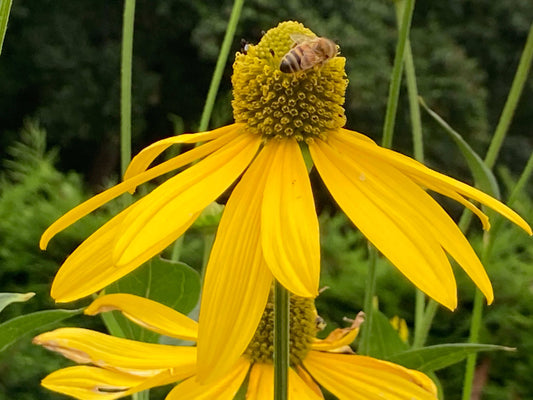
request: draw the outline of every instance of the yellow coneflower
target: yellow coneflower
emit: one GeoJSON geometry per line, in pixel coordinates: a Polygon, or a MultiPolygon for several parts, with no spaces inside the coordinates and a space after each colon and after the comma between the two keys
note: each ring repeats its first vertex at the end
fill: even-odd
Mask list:
{"type": "MultiPolygon", "coordinates": [[[[82,328],[62,328],[41,334],[34,339],[35,343],[57,352],[80,364],[90,365],[68,367],[54,372],[43,379],[42,385],[51,390],[84,400],[112,400],[157,386],[180,382],[166,395],[166,400],[196,400],[203,399],[232,400],[242,385],[246,384],[246,400],[273,399],[274,369],[272,362],[273,315],[272,304],[268,303],[254,337],[248,347],[218,380],[203,385],[197,378],[196,359],[196,346],[175,346],[140,342],[115,337],[82,328]]],[[[354,354],[349,345],[356,337],[362,318],[358,315],[351,327],[332,331],[325,339],[316,339],[316,312],[313,299],[291,296],[290,360],[288,398],[292,400],[323,400],[321,386],[342,400],[385,398],[389,400],[436,400],[436,386],[425,374],[389,362],[354,354]]],[[[103,311],[118,310],[139,325],[158,333],[181,339],[196,341],[196,322],[174,310],[151,300],[127,294],[112,294],[98,298],[86,309],[86,313],[93,315],[103,311]]],[[[233,344],[226,337],[228,347],[233,344]]]]}
{"type": "Polygon", "coordinates": [[[199,360],[200,376],[215,362],[230,365],[247,346],[256,328],[267,300],[273,277],[294,294],[311,298],[317,295],[320,267],[319,230],[309,178],[301,148],[308,148],[314,165],[332,196],[357,228],[416,286],[438,302],[453,310],[457,304],[455,279],[447,255],[455,259],[485,295],[489,304],[493,299],[493,291],[485,270],[465,237],[452,219],[425,190],[432,190],[458,201],[479,217],[485,229],[490,228],[487,216],[467,199],[473,199],[495,210],[531,234],[530,226],[511,209],[481,191],[430,169],[406,156],[378,146],[366,136],[343,128],[346,122],[343,106],[347,83],[344,57],[336,56],[311,68],[293,73],[280,72],[280,60],[292,49],[294,35],[315,35],[297,22],[285,22],[267,32],[258,44],[248,46],[246,54],[237,53],[232,80],[235,123],[209,132],[182,135],[157,142],[143,150],[132,160],[123,182],[76,207],[50,226],[40,239],[43,250],[55,234],[108,201],[150,179],[197,161],[110,220],[80,245],[64,262],[53,283],[51,296],[60,302],[71,301],[95,292],[128,273],[163,250],[187,230],[202,210],[242,175],[226,204],[206,271],[200,318],[203,322],[200,332],[199,360]],[[198,143],[202,145],[151,168],[153,160],[174,143],[198,143]],[[232,316],[223,321],[221,307],[231,310],[232,316]],[[226,346],[225,337],[236,338],[232,346],[226,346]]]}

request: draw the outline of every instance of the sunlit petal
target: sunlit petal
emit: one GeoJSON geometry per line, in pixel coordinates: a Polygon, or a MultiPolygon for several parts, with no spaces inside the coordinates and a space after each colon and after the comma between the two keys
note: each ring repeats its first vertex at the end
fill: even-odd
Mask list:
{"type": "Polygon", "coordinates": [[[410,400],[437,400],[437,392],[434,383],[425,375],[417,371],[408,369],[395,364],[364,356],[328,353],[311,351],[304,361],[304,366],[321,385],[341,400],[365,399],[410,400]]]}
{"type": "Polygon", "coordinates": [[[257,158],[251,165],[234,190],[227,204],[221,220],[206,270],[200,312],[200,321],[198,339],[198,375],[201,382],[215,379],[228,371],[248,345],[255,332],[268,299],[272,281],[272,275],[264,260],[260,239],[260,228],[261,207],[265,182],[265,167],[270,161],[261,151],[257,158]]]}
{"type": "Polygon", "coordinates": [[[109,400],[130,395],[157,386],[169,384],[181,379],[179,376],[174,376],[171,371],[164,371],[157,375],[147,378],[128,374],[117,371],[108,370],[96,367],[86,366],[75,366],[58,370],[45,377],[41,383],[44,387],[57,392],[72,396],[78,399],[87,400],[109,400]]]}
{"type": "Polygon", "coordinates": [[[417,218],[424,227],[426,232],[434,238],[459,264],[467,273],[485,295],[489,304],[493,301],[493,292],[491,284],[483,266],[466,238],[457,225],[438,203],[414,182],[400,171],[386,163],[376,163],[374,159],[366,153],[358,152],[358,148],[348,141],[338,141],[332,137],[332,146],[338,148],[346,148],[351,154],[355,154],[356,162],[367,179],[373,179],[383,184],[380,197],[389,199],[396,207],[400,207],[403,201],[405,210],[412,209],[412,219],[417,218]]]}
{"type": "MultiPolygon", "coordinates": [[[[215,151],[221,147],[226,143],[226,136],[223,140],[214,140],[171,159],[141,173],[141,169],[145,167],[143,161],[149,162],[142,157],[138,164],[134,164],[131,171],[127,173],[128,179],[114,186],[109,189],[94,196],[65,214],[53,223],[43,234],[40,240],[40,248],[44,250],[52,237],[78,220],[114,198],[128,191],[133,192],[137,186],[161,175],[186,165],[215,151]]],[[[190,137],[196,135],[180,135],[170,139],[174,144],[182,140],[191,141],[190,137]]],[[[240,129],[240,126],[234,125],[230,126],[234,128],[227,135],[228,140],[234,137],[240,129]]],[[[205,140],[202,135],[199,140],[205,140]]]]}
{"type": "Polygon", "coordinates": [[[213,399],[222,400],[233,400],[236,394],[243,382],[250,366],[250,362],[241,357],[232,367],[231,370],[220,379],[214,382],[206,384],[201,384],[193,377],[177,385],[167,396],[164,400],[209,400],[213,399]]]}
{"type": "Polygon", "coordinates": [[[144,382],[146,378],[100,368],[87,366],[76,366],[58,370],[52,373],[43,379],[41,384],[48,389],[83,400],[109,400],[118,398],[124,396],[126,391],[144,382]]]}
{"type": "Polygon", "coordinates": [[[426,196],[433,201],[423,190],[403,176],[397,173],[392,177],[387,175],[390,171],[374,171],[362,160],[349,158],[342,148],[317,141],[314,145],[310,145],[310,151],[317,169],[329,190],[341,208],[357,227],[399,270],[419,288],[440,303],[451,309],[455,308],[457,303],[455,279],[449,262],[440,245],[434,237],[427,221],[417,212],[417,204],[408,201],[412,196],[407,188],[402,188],[401,184],[409,184],[409,189],[416,188],[418,197],[426,196]],[[392,192],[386,184],[403,177],[402,182],[396,182],[399,192],[392,192]]]}
{"type": "Polygon", "coordinates": [[[531,235],[532,231],[528,223],[514,211],[499,201],[479,190],[464,183],[430,169],[415,160],[394,151],[377,146],[359,139],[352,135],[352,131],[342,129],[337,133],[342,139],[353,143],[362,151],[366,152],[382,162],[390,163],[392,165],[430,189],[440,193],[440,188],[456,192],[466,197],[476,200],[499,213],[523,229],[531,235]]]}
{"type": "MultiPolygon", "coordinates": [[[[246,395],[246,400],[272,400],[274,397],[274,369],[273,364],[257,363],[253,365],[250,373],[246,395]]],[[[288,372],[288,400],[318,400],[323,399],[322,395],[317,394],[291,367],[288,372]]]]}
{"type": "Polygon", "coordinates": [[[139,265],[163,250],[182,234],[184,224],[195,214],[199,212],[218,197],[234,182],[255,156],[261,140],[253,135],[241,135],[225,146],[196,164],[170,179],[137,202],[138,206],[128,214],[124,221],[123,229],[116,243],[114,251],[114,257],[118,267],[131,263],[139,265]]]}
{"type": "Polygon", "coordinates": [[[141,326],[157,333],[185,340],[189,340],[196,341],[198,326],[197,322],[171,308],[152,300],[130,294],[123,294],[117,293],[99,297],[88,306],[85,310],[85,314],[90,315],[94,315],[103,312],[118,310],[129,319],[141,326]]]}
{"type": "Polygon", "coordinates": [[[60,328],[53,331],[43,333],[33,339],[34,343],[56,352],[78,363],[85,364],[90,363],[103,368],[117,370],[140,376],[154,376],[166,369],[171,368],[177,380],[190,376],[195,373],[196,355],[196,348],[188,346],[173,346],[140,342],[116,337],[90,330],[79,328],[60,328]]]}
{"type": "MultiPolygon", "coordinates": [[[[66,259],[56,275],[52,284],[51,295],[57,302],[66,302],[75,300],[93,293],[113,282],[135,269],[137,265],[129,265],[118,267],[113,265],[112,255],[115,241],[122,229],[122,224],[126,215],[139,204],[135,203],[110,220],[77,247],[73,253],[66,259]]],[[[189,227],[195,220],[190,218],[189,227]]]]}
{"type": "Polygon", "coordinates": [[[296,141],[286,140],[282,141],[272,141],[265,145],[263,151],[267,157],[271,159],[271,163],[265,172],[268,176],[266,183],[262,208],[261,229],[262,244],[265,259],[269,267],[276,278],[281,284],[295,294],[302,297],[317,297],[318,291],[320,268],[320,256],[319,229],[314,202],[307,170],[299,147],[296,141]]]}
{"type": "Polygon", "coordinates": [[[301,365],[299,365],[295,368],[298,375],[303,382],[317,395],[319,399],[324,399],[324,397],[322,391],[317,383],[301,365]]]}
{"type": "MultiPolygon", "coordinates": [[[[157,157],[171,146],[177,144],[181,144],[196,143],[210,141],[223,137],[224,142],[231,141],[235,136],[239,134],[239,130],[242,129],[243,124],[232,124],[211,131],[192,134],[181,134],[158,141],[141,150],[131,161],[124,175],[123,180],[127,180],[145,171],[148,167],[157,157]]],[[[191,152],[203,146],[197,146],[189,152],[191,152]]],[[[220,143],[215,146],[220,148],[220,143]]]]}

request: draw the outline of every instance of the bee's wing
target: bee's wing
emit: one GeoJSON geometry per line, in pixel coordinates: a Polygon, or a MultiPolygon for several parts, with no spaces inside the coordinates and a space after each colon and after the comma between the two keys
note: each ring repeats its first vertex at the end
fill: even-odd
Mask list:
{"type": "Polygon", "coordinates": [[[308,35],[304,34],[292,33],[294,34],[290,34],[290,37],[295,43],[297,45],[309,40],[316,38],[316,36],[308,35]]]}
{"type": "Polygon", "coordinates": [[[316,52],[312,51],[306,51],[304,55],[302,56],[300,61],[300,65],[302,69],[303,70],[311,68],[323,62],[324,58],[317,54],[316,52]]]}

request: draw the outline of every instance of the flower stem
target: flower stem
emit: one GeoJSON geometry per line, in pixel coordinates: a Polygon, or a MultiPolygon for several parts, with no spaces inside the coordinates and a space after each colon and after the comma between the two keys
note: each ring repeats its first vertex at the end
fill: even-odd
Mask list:
{"type": "MultiPolygon", "coordinates": [[[[519,99],[526,81],[533,57],[533,25],[532,23],[528,36],[509,94],[493,137],[485,158],[485,162],[489,168],[493,167],[504,139],[509,127],[519,99]]],[[[476,290],[470,328],[469,342],[474,343],[478,341],[480,327],[482,323],[483,297],[480,291],[476,290]]],[[[477,358],[475,353],[467,357],[462,396],[462,400],[469,400],[471,396],[475,366],[477,358]]],[[[491,235],[484,233],[484,242],[482,262],[484,264],[488,261],[493,240],[491,236],[496,237],[494,230],[491,235]]],[[[524,185],[531,173],[531,157],[518,183],[524,185]]],[[[517,192],[513,191],[513,202],[517,192]]]]}
{"type": "Polygon", "coordinates": [[[123,20],[122,54],[121,57],[121,146],[121,172],[124,174],[131,159],[131,104],[132,72],[133,29],[134,25],[135,0],[125,0],[123,20]]]}
{"type": "Polygon", "coordinates": [[[506,102],[485,158],[485,162],[489,168],[493,167],[509,127],[524,86],[527,79],[533,56],[533,24],[532,22],[524,49],[522,53],[516,73],[506,102]]]}
{"type": "Polygon", "coordinates": [[[280,283],[276,281],[274,291],[274,381],[274,400],[288,400],[288,379],[289,357],[289,293],[280,283]]]}
{"type": "Polygon", "coordinates": [[[389,91],[385,120],[383,129],[382,146],[387,148],[391,148],[393,135],[400,88],[404,57],[406,45],[408,39],[415,2],[415,0],[403,0],[398,7],[405,1],[405,5],[403,10],[393,66],[389,91]]]}
{"type": "Polygon", "coordinates": [[[370,335],[372,323],[374,306],[373,301],[375,291],[376,281],[377,258],[376,249],[370,245],[368,246],[369,252],[369,265],[366,279],[364,303],[365,321],[361,328],[362,330],[361,341],[358,348],[358,353],[364,355],[370,355],[370,335]]]}
{"type": "Polygon", "coordinates": [[[233,39],[241,12],[244,0],[235,0],[221,48],[217,61],[214,73],[210,85],[200,122],[199,129],[200,132],[207,130],[221,79],[222,77],[233,39]]]}

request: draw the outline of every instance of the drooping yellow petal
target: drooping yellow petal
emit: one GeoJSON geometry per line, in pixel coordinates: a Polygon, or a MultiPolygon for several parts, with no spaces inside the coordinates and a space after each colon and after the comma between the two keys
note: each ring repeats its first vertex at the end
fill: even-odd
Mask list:
{"type": "Polygon", "coordinates": [[[311,345],[312,350],[328,351],[335,351],[339,349],[342,351],[354,341],[358,334],[360,325],[364,322],[364,312],[360,312],[353,321],[351,326],[346,328],[338,328],[334,330],[324,339],[316,339],[311,345]]]}
{"type": "Polygon", "coordinates": [[[528,223],[509,207],[499,201],[479,190],[464,183],[430,169],[417,161],[394,151],[386,149],[360,139],[352,134],[352,131],[341,129],[337,133],[342,139],[353,143],[362,151],[366,152],[375,158],[392,165],[430,189],[440,193],[440,188],[456,192],[466,197],[477,201],[494,210],[520,227],[532,236],[533,233],[528,223]]]}
{"type": "MultiPolygon", "coordinates": [[[[272,400],[274,397],[274,368],[272,364],[257,363],[252,366],[249,378],[246,396],[246,400],[272,400]]],[[[324,398],[315,392],[291,367],[288,372],[288,400],[320,400],[324,398]]]]}
{"type": "MultiPolygon", "coordinates": [[[[65,261],[56,275],[52,284],[51,295],[57,302],[66,302],[75,300],[93,293],[120,278],[135,269],[137,266],[128,265],[120,268],[113,265],[112,254],[115,241],[121,230],[121,225],[127,213],[139,204],[135,203],[109,221],[78,246],[75,250],[65,261]]],[[[195,221],[192,217],[188,226],[195,221]]]]}
{"type": "Polygon", "coordinates": [[[437,400],[437,392],[435,384],[425,375],[417,371],[408,369],[395,364],[364,356],[328,353],[311,351],[304,361],[304,366],[319,383],[341,400],[351,400],[355,399],[366,400],[384,399],[391,400],[437,400]]]}
{"type": "Polygon", "coordinates": [[[157,375],[148,378],[91,366],[75,366],[58,370],[45,377],[41,383],[45,387],[51,390],[71,396],[83,400],[110,400],[130,395],[156,386],[160,386],[175,382],[181,378],[173,376],[171,371],[164,371],[157,375]]]}
{"type": "Polygon", "coordinates": [[[72,301],[95,292],[127,274],[161,251],[186,231],[195,220],[203,208],[221,194],[237,177],[256,151],[260,141],[252,135],[242,135],[237,141],[237,146],[230,145],[225,149],[230,152],[215,153],[194,166],[164,183],[142,199],[133,204],[106,223],[81,244],[66,260],[56,276],[52,286],[52,297],[59,302],[72,301]],[[233,156],[235,160],[221,168],[221,163],[225,162],[229,156],[233,156]],[[120,256],[122,251],[122,261],[117,263],[116,257],[120,256]],[[241,152],[237,158],[232,151],[241,152]],[[203,177],[212,173],[216,169],[209,179],[203,177]],[[217,182],[213,184],[213,178],[218,178],[217,182]],[[139,226],[139,220],[146,222],[139,226]]]}
{"type": "Polygon", "coordinates": [[[176,381],[195,374],[196,354],[196,348],[188,346],[174,346],[140,342],[132,340],[115,337],[91,330],[79,328],[60,328],[53,331],[43,333],[33,339],[33,343],[59,353],[75,362],[83,364],[91,363],[102,368],[111,369],[145,377],[154,376],[170,368],[176,381]]]}
{"type": "Polygon", "coordinates": [[[80,399],[87,400],[112,400],[124,396],[127,390],[140,384],[146,380],[146,378],[100,368],[87,366],[75,366],[58,370],[52,373],[43,379],[41,383],[47,389],[80,399]]]}
{"type": "Polygon", "coordinates": [[[358,147],[354,146],[351,142],[331,137],[331,144],[337,148],[346,148],[354,157],[366,179],[373,179],[382,182],[383,186],[380,197],[384,198],[388,195],[395,207],[400,207],[401,203],[405,202],[405,208],[413,208],[412,218],[418,218],[425,227],[425,231],[435,239],[458,263],[467,273],[485,295],[489,304],[493,301],[493,290],[489,279],[479,259],[466,238],[457,225],[438,203],[407,176],[387,163],[380,163],[366,153],[358,151],[358,147]]]}
{"type": "MultiPolygon", "coordinates": [[[[128,179],[96,195],[69,211],[53,223],[43,234],[40,241],[40,248],[44,250],[51,238],[61,231],[107,202],[128,191],[133,192],[137,186],[159,176],[188,164],[215,151],[237,135],[241,127],[237,125],[230,125],[233,129],[223,138],[218,139],[200,146],[160,164],[144,172],[140,173],[142,166],[145,157],[141,157],[139,165],[134,165],[132,171],[128,173],[128,179]]],[[[206,139],[202,134],[195,134],[200,136],[190,135],[182,135],[172,138],[173,145],[184,140],[188,142],[195,142],[190,137],[196,137],[200,141],[206,139]]]]}
{"type": "MultiPolygon", "coordinates": [[[[133,158],[124,174],[123,180],[125,181],[145,171],[156,158],[171,146],[177,144],[181,144],[196,143],[210,141],[224,136],[224,141],[227,142],[233,139],[235,135],[239,134],[239,130],[242,128],[243,124],[233,124],[210,131],[192,134],[183,134],[160,140],[148,146],[142,150],[133,158]]],[[[201,146],[197,146],[194,150],[201,146]]]]}
{"type": "Polygon", "coordinates": [[[88,315],[94,315],[103,312],[118,310],[130,320],[143,327],[158,333],[179,339],[196,341],[198,326],[197,322],[171,308],[152,300],[130,294],[125,294],[117,293],[99,297],[88,306],[84,312],[88,315]]]}
{"type": "Polygon", "coordinates": [[[126,216],[123,226],[123,230],[116,242],[113,257],[118,267],[132,263],[139,265],[163,250],[183,233],[182,228],[183,224],[190,219],[192,215],[199,212],[212,202],[232,184],[249,164],[255,155],[260,144],[260,137],[250,134],[243,134],[203,160],[170,179],[139,201],[139,205],[126,216]]]}
{"type": "Polygon", "coordinates": [[[272,281],[272,274],[265,262],[262,251],[260,233],[261,207],[265,182],[265,167],[269,161],[262,150],[233,191],[224,211],[206,270],[200,310],[198,341],[198,376],[201,382],[219,378],[230,369],[247,347],[256,330],[268,299],[272,281]]]}
{"type": "Polygon", "coordinates": [[[313,145],[309,146],[314,163],[328,189],[344,212],[368,239],[409,279],[419,288],[440,303],[451,309],[455,308],[457,303],[455,279],[449,262],[444,252],[430,230],[429,223],[417,212],[417,203],[410,203],[406,198],[410,199],[412,195],[407,193],[408,189],[401,189],[401,184],[410,184],[410,189],[414,188],[418,190],[417,197],[426,196],[433,201],[422,189],[399,174],[392,177],[387,175],[391,171],[372,171],[366,163],[349,157],[349,151],[317,140],[313,145]],[[395,193],[389,190],[387,184],[398,178],[403,178],[402,182],[393,183],[402,191],[395,193]]]}
{"type": "Polygon", "coordinates": [[[204,384],[199,383],[194,377],[186,380],[175,387],[167,396],[165,400],[209,400],[213,399],[222,400],[233,400],[236,394],[243,382],[249,369],[250,365],[249,361],[241,357],[223,377],[215,382],[204,384]]]}
{"type": "Polygon", "coordinates": [[[262,151],[272,161],[265,172],[267,179],[265,187],[261,218],[261,235],[264,257],[272,273],[281,284],[293,293],[302,297],[317,297],[318,291],[320,268],[320,256],[319,227],[310,183],[307,170],[297,142],[292,140],[282,140],[280,141],[269,141],[262,151]]]}

